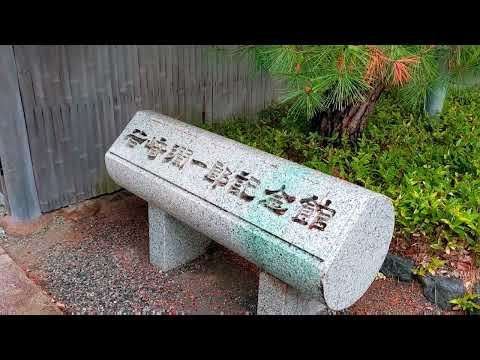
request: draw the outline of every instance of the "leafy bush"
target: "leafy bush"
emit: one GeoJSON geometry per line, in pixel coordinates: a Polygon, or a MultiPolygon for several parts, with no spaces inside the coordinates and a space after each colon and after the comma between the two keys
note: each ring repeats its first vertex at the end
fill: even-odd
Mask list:
{"type": "Polygon", "coordinates": [[[480,304],[477,302],[480,298],[480,294],[465,294],[463,297],[450,300],[450,303],[455,305],[460,309],[464,311],[475,312],[476,312],[480,311],[480,304]]]}
{"type": "Polygon", "coordinates": [[[412,233],[421,233],[429,239],[433,249],[449,251],[464,247],[480,255],[480,91],[468,92],[457,90],[452,93],[445,105],[444,111],[439,117],[427,118],[421,111],[413,112],[404,106],[392,95],[381,100],[371,117],[367,129],[356,145],[350,145],[346,139],[324,138],[317,133],[309,132],[304,123],[290,120],[284,108],[275,107],[262,112],[258,121],[233,120],[208,128],[222,135],[282,157],[288,158],[320,171],[336,176],[386,195],[393,199],[396,212],[396,228],[408,239],[412,233]]]}
{"type": "Polygon", "coordinates": [[[437,257],[433,256],[430,261],[423,263],[419,266],[413,269],[412,270],[413,273],[419,276],[424,276],[428,273],[432,275],[435,275],[437,270],[446,264],[446,260],[442,260],[437,257]]]}

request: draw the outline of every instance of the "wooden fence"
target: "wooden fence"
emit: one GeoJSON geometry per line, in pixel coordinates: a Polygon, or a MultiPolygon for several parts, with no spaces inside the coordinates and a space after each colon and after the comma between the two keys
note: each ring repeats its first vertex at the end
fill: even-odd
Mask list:
{"type": "Polygon", "coordinates": [[[221,121],[236,114],[251,116],[271,103],[274,96],[272,81],[264,74],[253,74],[246,60],[239,61],[215,50],[213,46],[95,45],[47,45],[13,45],[13,50],[30,150],[32,167],[41,211],[45,212],[98,195],[114,191],[117,187],[107,175],[104,164],[104,154],[136,111],[142,109],[154,110],[188,122],[211,122],[221,121]]]}

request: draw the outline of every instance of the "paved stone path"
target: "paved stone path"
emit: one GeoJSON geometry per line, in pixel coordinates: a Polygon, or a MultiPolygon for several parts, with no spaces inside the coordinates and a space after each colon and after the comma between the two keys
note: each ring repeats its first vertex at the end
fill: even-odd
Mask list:
{"type": "Polygon", "coordinates": [[[25,274],[13,261],[7,253],[0,246],[0,314],[5,315],[13,315],[17,314],[24,315],[60,315],[62,313],[46,294],[44,294],[40,287],[34,284],[25,274]]]}

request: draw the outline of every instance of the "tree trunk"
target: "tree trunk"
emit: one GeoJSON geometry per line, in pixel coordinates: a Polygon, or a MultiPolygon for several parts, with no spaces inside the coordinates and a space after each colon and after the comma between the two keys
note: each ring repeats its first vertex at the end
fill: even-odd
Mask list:
{"type": "Polygon", "coordinates": [[[367,119],[378,101],[384,89],[383,84],[377,84],[371,91],[364,103],[356,104],[349,107],[342,111],[338,110],[329,110],[319,113],[312,121],[312,126],[324,136],[332,136],[333,132],[337,132],[341,135],[347,135],[352,142],[356,141],[367,125],[367,119]]]}

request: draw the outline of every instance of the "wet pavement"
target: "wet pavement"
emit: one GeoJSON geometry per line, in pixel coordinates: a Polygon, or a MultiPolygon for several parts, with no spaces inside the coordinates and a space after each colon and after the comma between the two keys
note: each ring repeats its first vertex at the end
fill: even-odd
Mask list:
{"type": "Polygon", "coordinates": [[[35,285],[13,261],[0,246],[0,315],[59,315],[63,313],[42,290],[39,286],[35,285]]]}

